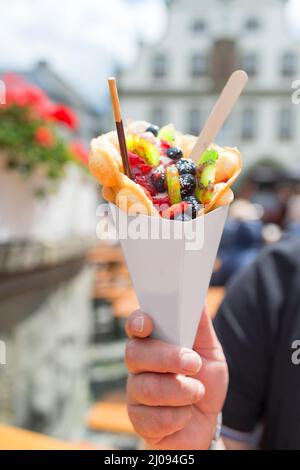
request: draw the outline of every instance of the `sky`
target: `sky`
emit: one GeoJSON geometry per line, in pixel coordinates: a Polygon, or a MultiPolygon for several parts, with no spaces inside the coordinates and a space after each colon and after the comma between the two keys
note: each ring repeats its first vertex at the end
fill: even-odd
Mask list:
{"type": "Polygon", "coordinates": [[[106,78],[116,66],[127,67],[133,63],[137,55],[139,40],[150,44],[159,40],[165,29],[167,16],[164,0],[0,0],[1,23],[0,32],[0,69],[29,69],[36,62],[42,59],[48,61],[56,72],[69,82],[89,101],[93,103],[104,96],[107,90],[106,78]]]}
{"type": "MultiPolygon", "coordinates": [[[[29,69],[36,62],[43,59],[48,61],[57,73],[70,83],[94,106],[97,100],[102,100],[107,92],[106,78],[116,66],[127,67],[131,65],[137,56],[139,40],[149,44],[159,41],[165,30],[167,22],[167,13],[164,0],[0,0],[1,25],[0,30],[0,69],[29,69]]],[[[287,16],[292,34],[300,39],[300,0],[289,0],[287,7],[287,16]]]]}
{"type": "Polygon", "coordinates": [[[288,22],[289,28],[289,30],[293,37],[297,38],[295,39],[300,39],[300,0],[289,0],[286,5],[286,17],[288,22]]]}

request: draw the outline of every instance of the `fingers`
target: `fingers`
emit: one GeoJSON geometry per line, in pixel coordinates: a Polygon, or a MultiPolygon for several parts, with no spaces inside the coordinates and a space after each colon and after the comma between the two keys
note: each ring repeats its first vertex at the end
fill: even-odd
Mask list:
{"type": "Polygon", "coordinates": [[[194,375],[198,373],[202,364],[200,356],[194,351],[157,340],[148,338],[142,340],[138,339],[130,339],[127,344],[125,355],[125,360],[128,370],[133,373],[147,372],[168,373],[194,375]]]}
{"type": "Polygon", "coordinates": [[[152,333],[153,327],[153,323],[150,316],[144,313],[140,310],[137,310],[131,314],[126,323],[125,328],[126,334],[130,337],[146,338],[152,333]]]}
{"type": "Polygon", "coordinates": [[[224,358],[223,351],[214,329],[211,319],[209,315],[206,307],[205,307],[202,314],[200,322],[198,328],[194,345],[194,349],[204,358],[207,358],[217,360],[223,360],[224,358]]]}
{"type": "Polygon", "coordinates": [[[188,423],[192,416],[192,411],[190,406],[174,408],[170,407],[162,407],[158,408],[154,407],[149,407],[141,405],[129,405],[128,410],[129,417],[137,433],[145,439],[151,439],[160,440],[165,437],[177,432],[184,428],[188,423]]]}
{"type": "Polygon", "coordinates": [[[168,406],[179,407],[191,405],[198,403],[203,397],[205,392],[203,384],[199,381],[190,377],[186,377],[181,375],[148,373],[142,373],[144,374],[132,375],[129,376],[127,386],[128,402],[131,404],[139,404],[156,407],[159,406],[168,406]]]}

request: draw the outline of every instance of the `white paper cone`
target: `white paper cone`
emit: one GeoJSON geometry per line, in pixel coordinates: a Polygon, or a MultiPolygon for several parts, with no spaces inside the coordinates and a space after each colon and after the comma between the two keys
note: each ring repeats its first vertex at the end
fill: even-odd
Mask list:
{"type": "Polygon", "coordinates": [[[217,252],[228,211],[228,206],[217,209],[203,216],[189,222],[171,221],[167,219],[143,216],[130,216],[111,204],[111,209],[120,242],[122,246],[132,281],[141,309],[152,317],[155,327],[153,337],[175,344],[192,348],[203,308],[217,252]],[[144,232],[148,226],[148,233],[144,232]],[[154,240],[155,235],[160,237],[154,240]],[[151,229],[152,239],[149,235],[151,229]]]}

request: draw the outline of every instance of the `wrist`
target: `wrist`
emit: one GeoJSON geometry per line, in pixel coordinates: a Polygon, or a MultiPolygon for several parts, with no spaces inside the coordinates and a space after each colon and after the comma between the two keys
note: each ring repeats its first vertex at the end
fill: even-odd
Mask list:
{"type": "Polygon", "coordinates": [[[217,417],[217,420],[214,435],[212,439],[211,446],[210,444],[209,450],[222,450],[217,446],[220,446],[222,441],[220,435],[221,437],[222,419],[222,412],[220,412],[217,417]]]}

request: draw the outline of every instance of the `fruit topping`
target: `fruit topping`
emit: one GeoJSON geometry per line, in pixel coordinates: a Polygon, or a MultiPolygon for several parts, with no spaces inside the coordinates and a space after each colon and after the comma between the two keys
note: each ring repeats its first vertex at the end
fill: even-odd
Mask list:
{"type": "Polygon", "coordinates": [[[185,202],[189,204],[189,209],[191,213],[192,219],[196,218],[199,211],[201,207],[201,204],[200,204],[195,196],[189,196],[184,199],[184,203],[185,202]]]}
{"type": "Polygon", "coordinates": [[[161,146],[163,151],[165,151],[173,146],[172,145],[171,143],[164,140],[161,140],[161,146]]]}
{"type": "Polygon", "coordinates": [[[140,185],[147,191],[149,192],[151,196],[153,196],[157,195],[157,191],[150,180],[149,176],[141,175],[143,176],[137,175],[134,179],[135,182],[140,185]]]}
{"type": "Polygon", "coordinates": [[[178,171],[175,165],[170,165],[172,166],[168,166],[166,171],[167,187],[168,193],[170,200],[171,205],[176,204],[181,202],[180,182],[179,177],[178,171]]]}
{"type": "Polygon", "coordinates": [[[172,220],[177,220],[184,221],[191,220],[191,216],[188,214],[189,208],[189,204],[184,202],[180,202],[182,203],[175,204],[163,211],[162,210],[161,216],[164,218],[172,220]]]}
{"type": "Polygon", "coordinates": [[[159,127],[155,125],[151,124],[146,130],[146,132],[151,132],[156,138],[158,135],[159,131],[159,127]]]}
{"type": "Polygon", "coordinates": [[[194,162],[192,160],[188,159],[181,158],[177,163],[176,165],[179,173],[181,175],[188,174],[195,175],[196,173],[196,166],[194,162]]]}
{"type": "Polygon", "coordinates": [[[165,155],[161,155],[160,161],[161,165],[163,165],[165,167],[170,165],[171,164],[175,165],[174,164],[174,161],[170,159],[166,156],[165,155]]]}
{"type": "Polygon", "coordinates": [[[144,138],[140,137],[141,136],[131,134],[126,137],[127,148],[129,151],[134,153],[141,157],[144,161],[146,163],[152,166],[158,166],[160,162],[160,154],[158,149],[155,145],[144,138]]]}
{"type": "Polygon", "coordinates": [[[168,142],[172,144],[175,142],[175,130],[173,125],[171,124],[168,125],[163,127],[162,127],[158,133],[158,139],[168,142]]]}
{"type": "Polygon", "coordinates": [[[172,147],[168,149],[167,148],[166,155],[167,157],[172,159],[173,160],[178,160],[182,158],[183,157],[183,153],[181,149],[178,147],[172,147]]]}
{"type": "Polygon", "coordinates": [[[129,151],[128,150],[128,155],[131,168],[133,177],[140,175],[145,175],[152,171],[152,167],[146,164],[142,158],[135,154],[129,151]]]}
{"type": "Polygon", "coordinates": [[[159,193],[161,193],[165,192],[166,188],[166,175],[165,170],[163,166],[159,166],[153,170],[152,171],[150,178],[152,183],[159,193]]]}
{"type": "Polygon", "coordinates": [[[153,133],[149,132],[145,132],[140,134],[139,133],[139,138],[141,138],[154,145],[157,147],[159,146],[159,140],[155,137],[153,133]]]}
{"type": "Polygon", "coordinates": [[[213,149],[208,149],[203,153],[198,162],[197,167],[197,173],[198,187],[196,190],[195,195],[199,202],[203,204],[208,204],[211,200],[213,196],[214,192],[214,188],[216,169],[216,163],[218,159],[218,152],[213,149]]]}
{"type": "Polygon", "coordinates": [[[196,188],[196,180],[194,176],[190,174],[185,174],[179,177],[181,194],[182,198],[184,198],[192,195],[194,192],[196,188]]]}
{"type": "Polygon", "coordinates": [[[170,205],[170,200],[168,195],[156,195],[158,196],[153,196],[153,202],[155,205],[162,206],[164,205],[169,207],[170,205]]]}

